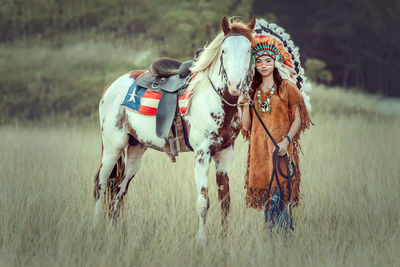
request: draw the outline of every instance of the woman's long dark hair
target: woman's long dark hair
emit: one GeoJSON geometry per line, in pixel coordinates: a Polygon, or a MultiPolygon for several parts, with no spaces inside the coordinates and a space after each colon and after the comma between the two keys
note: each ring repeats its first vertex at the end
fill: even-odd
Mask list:
{"type": "MultiPolygon", "coordinates": [[[[256,70],[254,75],[253,80],[249,94],[250,94],[251,100],[253,100],[255,92],[262,82],[262,77],[260,73],[256,70]]],[[[277,68],[274,68],[273,73],[273,75],[274,81],[277,87],[276,90],[276,92],[279,96],[279,88],[282,82],[282,79],[279,73],[277,68]]]]}

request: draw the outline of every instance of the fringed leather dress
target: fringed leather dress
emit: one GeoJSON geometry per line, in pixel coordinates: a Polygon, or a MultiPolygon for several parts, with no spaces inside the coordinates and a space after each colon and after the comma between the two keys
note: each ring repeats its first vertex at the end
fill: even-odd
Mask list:
{"type": "MultiPolygon", "coordinates": [[[[277,143],[281,142],[289,130],[294,120],[296,107],[300,108],[301,126],[299,130],[288,147],[288,154],[295,163],[296,167],[296,174],[291,180],[291,188],[292,194],[290,199],[289,193],[288,182],[278,171],[278,178],[284,193],[284,204],[287,205],[291,199],[293,206],[298,206],[300,197],[300,184],[301,176],[299,162],[298,151],[301,150],[299,142],[300,134],[310,127],[311,121],[306,108],[302,94],[295,84],[287,80],[283,80],[277,91],[273,95],[271,99],[271,111],[261,112],[256,93],[254,96],[253,102],[264,123],[277,143]]],[[[252,109],[250,109],[251,122],[251,131],[241,131],[249,142],[248,149],[247,169],[245,177],[246,199],[246,206],[258,209],[263,209],[266,199],[270,199],[277,186],[276,180],[273,180],[269,196],[266,196],[273,168],[273,161],[272,157],[274,146],[252,109]]],[[[261,92],[261,102],[265,102],[270,93],[261,92]]],[[[281,160],[281,169],[286,170],[285,160],[281,160]]]]}

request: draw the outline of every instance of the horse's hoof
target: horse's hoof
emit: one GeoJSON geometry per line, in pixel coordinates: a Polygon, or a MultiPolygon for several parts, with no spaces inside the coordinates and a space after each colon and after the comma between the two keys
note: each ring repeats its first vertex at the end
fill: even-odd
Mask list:
{"type": "Polygon", "coordinates": [[[96,205],[94,213],[93,222],[93,226],[95,227],[99,224],[102,212],[102,207],[100,202],[99,199],[96,203],[96,205]]]}
{"type": "Polygon", "coordinates": [[[207,245],[207,238],[204,232],[199,232],[197,235],[196,243],[196,247],[199,248],[205,248],[207,245]]]}
{"type": "Polygon", "coordinates": [[[206,248],[207,244],[207,241],[205,240],[201,240],[197,239],[196,242],[196,249],[201,250],[205,248],[206,248]]]}
{"type": "Polygon", "coordinates": [[[97,225],[99,224],[99,216],[95,214],[93,218],[93,226],[94,228],[98,226],[97,225]]]}
{"type": "Polygon", "coordinates": [[[202,235],[197,235],[196,244],[196,248],[201,249],[206,247],[207,245],[207,237],[202,235]]]}

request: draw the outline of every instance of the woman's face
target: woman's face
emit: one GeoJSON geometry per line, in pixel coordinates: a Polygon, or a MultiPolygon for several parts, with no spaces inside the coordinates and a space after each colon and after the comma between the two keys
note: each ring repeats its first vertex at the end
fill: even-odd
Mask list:
{"type": "Polygon", "coordinates": [[[265,55],[262,56],[257,58],[256,61],[256,68],[258,72],[259,72],[261,76],[267,76],[272,75],[274,68],[274,60],[272,57],[265,55]]]}

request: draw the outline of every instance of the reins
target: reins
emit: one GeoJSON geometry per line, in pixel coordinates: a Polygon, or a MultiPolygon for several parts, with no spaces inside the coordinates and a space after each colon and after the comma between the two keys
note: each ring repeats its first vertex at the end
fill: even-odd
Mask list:
{"type": "MultiPolygon", "coordinates": [[[[232,107],[242,106],[245,104],[237,103],[233,104],[228,102],[229,101],[225,100],[223,96],[219,93],[211,79],[210,80],[209,73],[207,76],[209,81],[212,86],[212,87],[217,94],[221,99],[223,102],[232,107]]],[[[222,59],[221,57],[221,63],[220,76],[221,74],[223,78],[226,78],[226,72],[224,68],[223,69],[222,59]]],[[[247,76],[247,80],[245,81],[249,84],[251,80],[250,81],[251,75],[251,71],[250,73],[251,65],[251,61],[250,63],[249,70],[247,76]]]]}
{"type": "MultiPolygon", "coordinates": [[[[244,104],[237,103],[233,103],[235,104],[230,103],[226,100],[224,98],[218,91],[215,87],[209,76],[209,74],[207,74],[208,79],[214,90],[224,103],[232,107],[242,106],[244,104]]],[[[250,86],[250,85],[252,81],[252,75],[251,73],[253,61],[251,60],[250,59],[249,67],[246,76],[246,80],[244,84],[250,86]]],[[[219,75],[221,75],[223,79],[227,79],[227,76],[226,71],[223,64],[223,58],[221,53],[220,58],[220,66],[219,75]]],[[[231,33],[225,36],[223,42],[227,38],[231,36],[243,36],[242,34],[238,33],[231,33]]]]}
{"type": "Polygon", "coordinates": [[[208,78],[210,83],[212,86],[212,87],[217,94],[221,99],[223,102],[232,107],[236,107],[241,105],[243,104],[237,103],[233,104],[228,102],[229,101],[225,100],[223,96],[221,95],[220,94],[215,87],[208,74],[207,76],[208,78]]]}
{"type": "MultiPolygon", "coordinates": [[[[283,209],[284,192],[278,178],[278,171],[282,176],[288,180],[289,202],[290,203],[292,195],[291,188],[291,178],[296,174],[296,168],[295,164],[286,153],[283,157],[278,155],[279,151],[279,147],[261,118],[255,107],[254,101],[249,104],[253,109],[259,121],[273,143],[275,147],[273,154],[273,168],[272,173],[268,187],[266,195],[266,199],[268,200],[270,194],[272,183],[275,178],[279,189],[280,199],[282,199],[279,204],[282,211],[283,209]],[[282,158],[284,158],[287,171],[287,175],[283,173],[281,169],[280,162],[282,158]],[[290,174],[290,164],[293,170],[290,174]],[[276,169],[278,164],[278,170],[276,169]]],[[[289,225],[291,229],[293,229],[292,220],[292,214],[291,205],[289,205],[289,225]]],[[[267,202],[266,200],[265,208],[265,212],[267,212],[267,202]]]]}

